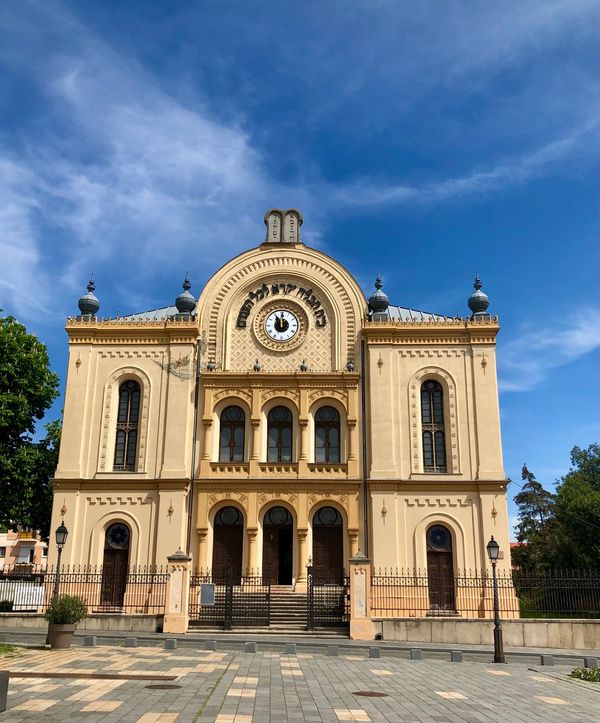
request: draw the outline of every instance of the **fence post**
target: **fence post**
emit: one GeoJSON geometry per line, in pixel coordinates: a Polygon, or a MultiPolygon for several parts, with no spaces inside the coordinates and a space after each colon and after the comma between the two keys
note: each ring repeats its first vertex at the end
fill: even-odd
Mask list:
{"type": "Polygon", "coordinates": [[[371,617],[371,561],[360,550],[349,560],[350,568],[350,639],[374,640],[374,629],[371,617]]]}
{"type": "Polygon", "coordinates": [[[233,614],[233,582],[234,572],[229,562],[226,571],[225,605],[224,624],[224,630],[232,630],[233,614]]]}
{"type": "Polygon", "coordinates": [[[168,574],[163,629],[163,633],[183,633],[187,632],[188,623],[189,591],[191,564],[191,558],[180,549],[167,558],[168,562],[167,570],[168,574]]]}

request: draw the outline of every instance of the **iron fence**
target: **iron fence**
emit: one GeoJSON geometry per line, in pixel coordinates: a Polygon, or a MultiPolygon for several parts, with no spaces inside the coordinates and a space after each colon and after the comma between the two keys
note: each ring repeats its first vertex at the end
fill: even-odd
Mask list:
{"type": "Polygon", "coordinates": [[[236,574],[232,572],[228,575],[214,576],[208,571],[197,571],[190,578],[189,620],[191,625],[220,627],[227,630],[237,627],[269,626],[270,622],[270,608],[271,594],[269,581],[261,576],[250,574],[236,574]]]}
{"type": "MultiPolygon", "coordinates": [[[[493,583],[491,571],[484,570],[480,572],[466,571],[451,576],[430,573],[426,570],[379,570],[371,579],[371,607],[373,616],[392,617],[470,617],[489,618],[493,616],[493,583]]],[[[590,571],[502,571],[497,573],[498,594],[500,614],[505,618],[531,617],[562,618],[587,618],[600,617],[600,572],[590,571]]]]}
{"type": "Polygon", "coordinates": [[[344,576],[333,578],[316,578],[309,572],[307,590],[307,630],[323,627],[346,627],[349,623],[349,578],[344,576]]]}
{"type": "Polygon", "coordinates": [[[40,566],[16,564],[0,568],[0,612],[22,612],[41,613],[45,612],[53,596],[54,587],[58,577],[60,595],[78,595],[85,601],[90,613],[164,614],[168,573],[162,567],[131,567],[118,572],[94,566],[64,566],[57,571],[53,566],[43,570],[40,566]]]}

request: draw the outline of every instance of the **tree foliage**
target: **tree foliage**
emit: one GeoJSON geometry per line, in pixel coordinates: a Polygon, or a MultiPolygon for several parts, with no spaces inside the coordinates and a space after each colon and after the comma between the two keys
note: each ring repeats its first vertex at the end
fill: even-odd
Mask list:
{"type": "Polygon", "coordinates": [[[600,444],[591,444],[587,449],[575,447],[571,451],[571,470],[556,483],[556,493],[552,494],[539,483],[524,464],[521,476],[525,482],[520,493],[514,497],[519,509],[519,523],[517,527],[517,540],[524,544],[514,550],[512,556],[514,563],[522,568],[536,568],[553,567],[575,569],[600,569],[600,444]]]}
{"type": "Polygon", "coordinates": [[[60,422],[52,422],[46,426],[47,436],[41,441],[33,441],[37,420],[41,419],[58,394],[58,377],[49,367],[47,347],[12,317],[0,317],[0,524],[8,526],[21,525],[41,530],[46,536],[49,523],[51,503],[50,480],[56,467],[60,434],[60,422]]]}

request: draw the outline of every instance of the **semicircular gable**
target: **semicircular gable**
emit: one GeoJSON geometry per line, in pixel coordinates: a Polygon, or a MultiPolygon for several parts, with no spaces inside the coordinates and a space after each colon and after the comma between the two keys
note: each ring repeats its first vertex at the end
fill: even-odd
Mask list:
{"type": "Polygon", "coordinates": [[[220,269],[207,284],[198,302],[198,318],[207,343],[205,359],[214,362],[218,368],[235,371],[250,371],[257,358],[263,371],[293,371],[305,362],[309,370],[323,372],[343,369],[350,358],[358,366],[358,333],[367,307],[366,300],[358,284],[345,268],[323,253],[306,247],[283,248],[266,244],[237,257],[220,269]],[[264,331],[264,320],[270,311],[281,308],[288,311],[298,319],[299,329],[295,339],[280,345],[270,340],[264,331]]]}

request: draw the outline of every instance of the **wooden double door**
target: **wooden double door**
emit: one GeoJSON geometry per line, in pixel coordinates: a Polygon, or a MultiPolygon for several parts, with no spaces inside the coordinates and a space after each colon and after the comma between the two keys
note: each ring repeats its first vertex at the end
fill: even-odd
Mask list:
{"type": "Polygon", "coordinates": [[[343,538],[343,525],[341,515],[334,507],[323,507],[318,510],[313,517],[312,524],[312,553],[313,564],[312,574],[314,579],[334,581],[341,579],[344,575],[343,538]]]}
{"type": "Polygon", "coordinates": [[[271,584],[291,585],[293,576],[293,519],[288,510],[282,507],[272,507],[265,515],[263,523],[263,580],[271,584]]]}
{"type": "Polygon", "coordinates": [[[215,515],[213,545],[212,575],[215,581],[224,581],[239,584],[242,573],[243,541],[243,516],[237,508],[231,507],[224,507],[215,515]]]}
{"type": "Polygon", "coordinates": [[[455,610],[455,582],[453,561],[452,540],[450,531],[442,525],[434,525],[427,531],[427,566],[430,610],[441,612],[451,612],[455,610]]]}

